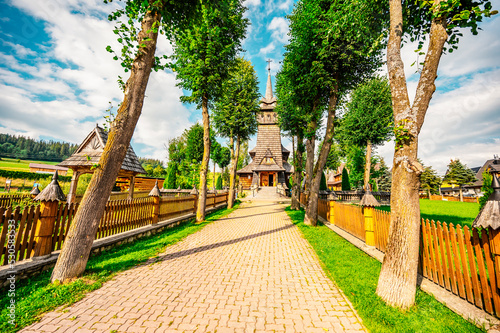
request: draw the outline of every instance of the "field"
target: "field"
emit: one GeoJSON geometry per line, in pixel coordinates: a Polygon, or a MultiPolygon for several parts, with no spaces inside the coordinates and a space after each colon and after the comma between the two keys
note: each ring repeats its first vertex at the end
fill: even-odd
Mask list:
{"type": "MultiPolygon", "coordinates": [[[[38,163],[43,164],[56,165],[61,162],[40,161],[34,160],[23,160],[8,158],[0,158],[0,169],[12,171],[20,171],[29,172],[29,163],[38,163]]],[[[17,179],[13,179],[12,182],[11,187],[19,189],[19,191],[30,191],[32,188],[35,181],[31,180],[17,179]]],[[[6,181],[6,177],[0,177],[0,194],[4,191],[6,181]]],[[[65,191],[69,190],[69,182],[60,182],[61,186],[64,186],[65,191]]],[[[48,180],[43,181],[36,181],[45,186],[51,181],[48,180]]],[[[72,176],[72,170],[70,169],[67,174],[68,176],[72,176]]]]}
{"type": "MultiPolygon", "coordinates": [[[[472,223],[478,214],[479,212],[479,204],[477,203],[458,202],[444,201],[421,199],[420,202],[421,218],[449,223],[458,224],[464,226],[466,225],[471,227],[472,223]]],[[[390,211],[390,206],[384,206],[380,208],[386,211],[390,211]]]]}
{"type": "Polygon", "coordinates": [[[29,164],[32,163],[38,163],[43,164],[56,165],[60,163],[60,162],[39,161],[31,160],[23,160],[8,158],[1,158],[0,161],[0,169],[15,171],[29,171],[29,164]]]}

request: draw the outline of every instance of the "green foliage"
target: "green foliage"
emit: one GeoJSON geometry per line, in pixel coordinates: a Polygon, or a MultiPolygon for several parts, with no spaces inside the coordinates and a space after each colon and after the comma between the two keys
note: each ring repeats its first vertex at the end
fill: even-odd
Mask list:
{"type": "Polygon", "coordinates": [[[187,159],[195,163],[201,163],[203,156],[204,149],[203,142],[204,130],[202,125],[197,122],[187,131],[186,136],[185,155],[187,159]]]}
{"type": "MultiPolygon", "coordinates": [[[[21,179],[34,180],[51,179],[53,176],[53,174],[41,173],[30,172],[22,171],[16,171],[4,170],[0,169],[0,177],[3,177],[11,179],[21,179]]],[[[58,175],[58,179],[62,181],[71,181],[71,177],[69,176],[64,176],[58,175]]]]}
{"type": "MultiPolygon", "coordinates": [[[[340,149],[340,145],[338,143],[334,142],[333,142],[331,146],[330,151],[327,157],[326,163],[325,164],[325,168],[329,170],[335,170],[340,166],[341,162],[340,160],[342,153],[340,149]]],[[[318,148],[318,154],[321,150],[323,143],[323,141],[318,148]]]]}
{"type": "Polygon", "coordinates": [[[320,259],[327,274],[341,289],[352,304],[368,330],[375,333],[381,333],[446,332],[485,332],[453,312],[430,295],[418,289],[416,296],[416,304],[409,310],[404,312],[385,304],[376,293],[376,288],[381,266],[380,262],[371,257],[323,225],[315,227],[303,225],[304,211],[292,211],[287,207],[286,212],[297,226],[311,245],[320,259]]]}
{"type": "Polygon", "coordinates": [[[432,167],[428,166],[423,168],[425,169],[424,170],[420,176],[420,188],[430,193],[435,194],[439,193],[439,188],[442,182],[441,178],[437,175],[437,173],[432,167]]]}
{"type": "Polygon", "coordinates": [[[173,161],[169,163],[167,170],[167,178],[165,183],[164,181],[164,188],[171,189],[176,189],[177,187],[177,177],[178,167],[177,162],[173,161]]]}
{"type": "Polygon", "coordinates": [[[381,157],[377,157],[372,160],[372,166],[379,162],[379,170],[372,173],[370,178],[375,181],[378,191],[391,192],[392,174],[390,171],[388,166],[386,165],[385,160],[381,157]]]}
{"type": "Polygon", "coordinates": [[[322,172],[321,177],[320,183],[320,187],[319,189],[320,191],[324,191],[328,190],[326,178],[324,172],[322,172]]]}
{"type": "Polygon", "coordinates": [[[216,185],[216,189],[218,190],[222,190],[222,176],[220,176],[217,178],[216,185]]]}
{"type": "Polygon", "coordinates": [[[461,187],[464,185],[471,184],[477,180],[474,174],[471,169],[461,163],[459,159],[451,160],[450,164],[448,165],[448,169],[446,174],[442,180],[451,184],[455,184],[461,187]]]}
{"type": "Polygon", "coordinates": [[[395,125],[393,130],[395,138],[395,149],[396,151],[401,148],[406,144],[407,144],[411,141],[413,137],[410,132],[411,131],[407,128],[410,126],[410,121],[407,119],[402,119],[395,125]]]}
{"type": "Polygon", "coordinates": [[[37,321],[40,315],[64,305],[68,306],[82,299],[87,293],[100,288],[105,282],[110,280],[118,273],[133,268],[151,258],[155,258],[169,246],[182,240],[189,235],[202,229],[208,224],[229,214],[240,206],[238,201],[232,209],[224,209],[208,214],[204,223],[196,224],[193,220],[176,227],[170,228],[152,236],[142,238],[132,243],[128,243],[117,247],[90,258],[83,276],[67,284],[54,284],[50,283],[51,270],[34,277],[20,281],[16,281],[16,322],[17,326],[13,326],[8,323],[8,319],[10,298],[7,293],[0,293],[0,331],[6,333],[15,332],[37,321]]]}
{"type": "Polygon", "coordinates": [[[365,156],[365,152],[363,149],[356,146],[352,146],[348,149],[346,166],[349,171],[349,180],[351,189],[361,189],[363,186],[364,178],[365,156]]]}
{"type": "Polygon", "coordinates": [[[20,135],[0,134],[0,156],[7,157],[11,157],[17,159],[29,159],[47,161],[57,161],[59,162],[69,157],[78,147],[77,145],[63,142],[36,140],[26,137],[20,135]]]}
{"type": "Polygon", "coordinates": [[[483,208],[487,201],[489,197],[494,191],[492,187],[492,183],[493,179],[492,175],[490,172],[484,171],[482,175],[483,183],[481,189],[483,193],[483,194],[479,199],[479,211],[483,208]]]}
{"type": "Polygon", "coordinates": [[[178,85],[184,89],[191,92],[191,96],[181,96],[181,102],[195,103],[201,109],[203,98],[211,104],[223,95],[223,83],[230,77],[230,70],[236,62],[236,57],[241,48],[241,42],[245,35],[248,19],[243,19],[244,8],[239,0],[224,0],[204,3],[201,7],[197,16],[185,27],[175,30],[172,38],[174,53],[172,57],[174,62],[171,66],[177,75],[178,85]]]}
{"type": "Polygon", "coordinates": [[[239,137],[242,142],[248,140],[252,135],[256,133],[258,125],[254,114],[259,111],[258,78],[252,65],[249,61],[242,58],[237,58],[236,63],[230,70],[230,76],[228,80],[224,82],[223,87],[224,92],[216,102],[212,117],[214,127],[219,135],[226,138],[235,138],[239,137]]]}
{"type": "Polygon", "coordinates": [[[439,2],[439,7],[436,1],[430,0],[421,0],[417,1],[409,0],[403,0],[403,6],[404,10],[403,17],[404,21],[403,28],[403,34],[408,36],[410,42],[419,41],[419,46],[416,51],[423,55],[422,49],[427,38],[430,32],[431,22],[433,18],[444,18],[448,37],[447,41],[448,47],[443,50],[450,52],[458,48],[459,38],[462,37],[461,29],[470,29],[473,35],[477,35],[479,29],[478,25],[484,17],[490,17],[498,12],[492,9],[491,0],[448,0],[439,2]]]}
{"type": "Polygon", "coordinates": [[[360,147],[365,147],[369,140],[373,146],[381,144],[388,140],[392,135],[393,122],[392,101],[390,89],[387,79],[378,76],[374,76],[356,87],[351,93],[350,100],[346,106],[347,110],[343,117],[340,128],[337,132],[340,140],[352,145],[356,145],[360,147]]]}
{"type": "Polygon", "coordinates": [[[349,177],[349,174],[346,168],[344,167],[342,170],[342,177],[341,190],[344,191],[350,191],[351,189],[349,177]]]}

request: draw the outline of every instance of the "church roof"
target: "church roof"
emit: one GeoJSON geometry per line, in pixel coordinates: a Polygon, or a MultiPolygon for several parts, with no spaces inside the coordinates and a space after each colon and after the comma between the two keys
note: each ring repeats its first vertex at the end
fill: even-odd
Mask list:
{"type": "MultiPolygon", "coordinates": [[[[96,126],[87,136],[79,146],[77,150],[70,157],[57,165],[62,166],[73,168],[79,168],[90,169],[92,165],[98,163],[107,141],[108,133],[100,127],[96,125],[96,126]]],[[[121,167],[121,171],[125,171],[129,173],[136,173],[134,174],[146,173],[134,151],[130,145],[129,146],[121,167]]]]}

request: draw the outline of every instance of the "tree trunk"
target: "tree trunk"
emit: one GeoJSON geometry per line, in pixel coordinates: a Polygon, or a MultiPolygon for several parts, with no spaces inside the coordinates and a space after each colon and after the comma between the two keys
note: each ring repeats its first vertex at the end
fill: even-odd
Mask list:
{"type": "Polygon", "coordinates": [[[459,187],[459,196],[460,202],[463,202],[463,190],[461,184],[459,187]]]}
{"type": "MultiPolygon", "coordinates": [[[[296,137],[292,136],[292,142],[294,167],[293,182],[291,192],[292,196],[291,201],[291,209],[294,210],[299,210],[300,208],[300,185],[301,181],[300,176],[300,168],[298,165],[298,149],[296,149],[295,142],[294,138],[296,137]]],[[[299,140],[297,136],[297,145],[299,140]]]]}
{"type": "Polygon", "coordinates": [[[214,160],[213,162],[214,166],[213,177],[213,187],[215,190],[216,186],[216,164],[214,160]]]}
{"type": "MultiPolygon", "coordinates": [[[[377,288],[377,294],[389,305],[407,309],[414,304],[416,287],[418,259],[420,216],[419,207],[419,189],[420,185],[419,176],[424,169],[417,160],[418,137],[430,100],[435,89],[434,81],[437,75],[437,70],[444,44],[447,38],[445,18],[440,17],[433,19],[431,26],[428,51],[417,88],[415,99],[412,107],[410,108],[403,62],[400,51],[403,22],[401,0],[390,0],[390,34],[387,51],[387,61],[393,106],[395,124],[404,127],[410,136],[409,140],[396,137],[396,148],[393,163],[391,194],[391,219],[387,249],[382,266],[377,288]]],[[[434,2],[438,9],[440,1],[434,2]]]]}
{"type": "Polygon", "coordinates": [[[230,176],[229,199],[228,197],[228,208],[232,208],[234,204],[234,203],[235,181],[239,155],[240,145],[240,138],[238,135],[236,142],[236,150],[234,153],[233,142],[233,138],[231,138],[231,148],[233,156],[233,159],[231,167],[230,176]]]}
{"type": "Polygon", "coordinates": [[[326,131],[321,150],[319,154],[317,162],[314,168],[314,177],[311,182],[310,193],[304,219],[304,223],[307,225],[317,226],[318,207],[319,191],[323,170],[327,160],[331,147],[333,141],[335,113],[338,96],[338,89],[336,83],[335,86],[331,88],[329,100],[326,131]]]}
{"type": "Polygon", "coordinates": [[[206,204],[207,190],[207,176],[209,164],[210,152],[210,125],[208,107],[208,97],[205,93],[202,98],[202,112],[204,132],[203,140],[204,144],[204,150],[201,167],[200,174],[200,183],[199,194],[196,217],[196,221],[200,222],[204,221],[205,217],[206,204]]]}
{"type": "Polygon", "coordinates": [[[371,157],[372,147],[370,139],[369,141],[368,139],[367,144],[366,159],[365,163],[364,182],[364,189],[367,190],[369,185],[371,166],[371,157]]]}
{"type": "Polygon", "coordinates": [[[99,161],[99,165],[95,171],[66,237],[63,248],[59,256],[52,274],[51,281],[53,282],[57,280],[62,282],[80,275],[84,272],[104,209],[120,169],[142,109],[145,92],[153,63],[157,39],[157,33],[152,30],[159,25],[161,17],[158,12],[147,12],[141,24],[141,30],[138,36],[138,44],[142,45],[132,65],[131,74],[126,84],[124,99],[117,113],[116,118],[108,136],[107,143],[99,161]]]}

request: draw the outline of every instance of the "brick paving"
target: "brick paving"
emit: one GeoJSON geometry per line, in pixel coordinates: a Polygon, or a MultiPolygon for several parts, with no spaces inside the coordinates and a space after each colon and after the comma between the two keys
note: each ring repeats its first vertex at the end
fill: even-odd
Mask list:
{"type": "Polygon", "coordinates": [[[100,289],[88,294],[85,298],[62,311],[47,312],[40,322],[26,328],[21,332],[252,332],[367,332],[350,304],[323,271],[317,257],[298,229],[290,221],[281,205],[262,201],[252,203],[246,202],[230,215],[217,221],[169,248],[157,259],[119,274],[100,289]]]}

